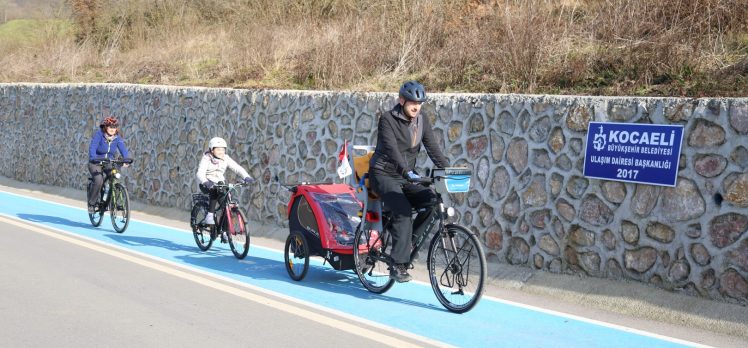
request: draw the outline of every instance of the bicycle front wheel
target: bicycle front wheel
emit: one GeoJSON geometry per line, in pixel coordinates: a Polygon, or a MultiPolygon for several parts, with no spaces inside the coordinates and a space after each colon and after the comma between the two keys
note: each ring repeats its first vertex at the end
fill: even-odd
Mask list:
{"type": "Polygon", "coordinates": [[[238,259],[244,259],[248,253],[250,242],[250,237],[247,228],[247,224],[245,219],[245,215],[239,207],[233,207],[229,210],[230,214],[230,218],[231,226],[227,232],[229,244],[233,254],[238,259]]]}
{"type": "Polygon", "coordinates": [[[356,232],[354,239],[354,269],[362,284],[368,291],[379,294],[383,293],[390,289],[395,281],[389,277],[389,272],[390,265],[383,260],[390,257],[388,255],[391,249],[391,238],[389,234],[369,229],[363,222],[362,225],[356,232]]]}
{"type": "Polygon", "coordinates": [[[122,233],[128,228],[130,217],[129,196],[125,187],[119,183],[114,185],[111,193],[110,206],[110,216],[114,230],[118,233],[122,233]]]}
{"type": "MultiPolygon", "coordinates": [[[[88,213],[89,218],[91,223],[93,227],[96,227],[100,226],[103,220],[104,210],[103,208],[97,205],[97,209],[92,213],[88,213]]],[[[89,195],[93,185],[91,181],[89,181],[89,183],[87,187],[87,198],[89,195]]]]}
{"type": "Polygon", "coordinates": [[[441,304],[450,311],[457,313],[464,313],[473,308],[479,301],[484,291],[484,283],[487,276],[486,261],[483,250],[477,237],[464,227],[450,224],[446,226],[444,232],[435,234],[429,249],[428,258],[430,280],[434,293],[441,304]]]}

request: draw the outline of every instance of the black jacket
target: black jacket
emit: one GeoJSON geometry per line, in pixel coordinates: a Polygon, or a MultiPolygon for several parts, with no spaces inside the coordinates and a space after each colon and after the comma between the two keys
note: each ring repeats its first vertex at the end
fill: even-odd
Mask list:
{"type": "Polygon", "coordinates": [[[449,166],[449,162],[442,152],[434,135],[432,127],[427,117],[421,113],[413,120],[405,115],[401,105],[397,104],[391,111],[382,115],[379,120],[377,142],[375,152],[370,161],[370,170],[376,174],[394,176],[407,177],[407,172],[415,169],[418,152],[420,152],[421,144],[426,148],[427,153],[436,166],[440,168],[449,166]],[[411,126],[415,129],[416,136],[414,140],[411,135],[411,126]]]}

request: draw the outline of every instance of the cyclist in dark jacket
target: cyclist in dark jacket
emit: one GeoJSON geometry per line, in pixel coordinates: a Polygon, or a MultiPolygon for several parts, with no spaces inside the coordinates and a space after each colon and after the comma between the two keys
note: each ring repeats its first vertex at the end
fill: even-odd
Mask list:
{"type": "Polygon", "coordinates": [[[399,282],[408,282],[411,278],[407,271],[410,261],[413,231],[419,234],[424,227],[423,222],[428,220],[433,212],[431,208],[417,214],[415,227],[412,218],[412,208],[432,206],[436,201],[436,196],[432,189],[407,181],[420,178],[415,169],[417,157],[423,144],[429,156],[436,166],[441,168],[449,166],[449,162],[440,149],[427,116],[420,113],[421,104],[426,100],[425,88],[417,81],[408,81],[403,84],[399,92],[399,103],[390,111],[381,116],[378,123],[378,136],[375,152],[370,161],[370,185],[373,191],[381,197],[384,207],[392,212],[392,220],[390,229],[393,239],[392,256],[396,265],[390,272],[390,277],[399,282]]]}
{"type": "MultiPolygon", "coordinates": [[[[100,125],[100,131],[95,132],[89,146],[89,161],[99,159],[114,159],[117,150],[124,159],[129,157],[128,151],[123,140],[119,134],[119,124],[117,119],[113,117],[106,117],[100,125]]],[[[102,165],[88,163],[88,169],[93,179],[92,189],[87,197],[88,203],[88,212],[93,213],[95,209],[104,180],[102,165]]],[[[123,167],[129,166],[124,163],[123,167]]]]}

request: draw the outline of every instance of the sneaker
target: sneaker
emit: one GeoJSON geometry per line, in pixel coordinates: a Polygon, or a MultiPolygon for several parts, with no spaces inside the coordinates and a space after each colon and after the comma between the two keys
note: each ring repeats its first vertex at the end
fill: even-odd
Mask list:
{"type": "Polygon", "coordinates": [[[227,235],[226,232],[222,232],[221,235],[221,243],[227,243],[228,241],[227,235]]]}
{"type": "Polygon", "coordinates": [[[207,213],[206,216],[203,221],[203,224],[208,225],[213,225],[215,224],[214,217],[214,213],[207,213]]]}
{"type": "Polygon", "coordinates": [[[88,213],[90,214],[94,214],[96,211],[96,206],[94,205],[88,205],[88,213]]]}
{"type": "Polygon", "coordinates": [[[404,264],[397,264],[390,269],[390,278],[400,283],[411,281],[412,277],[407,273],[408,266],[404,264]]]}

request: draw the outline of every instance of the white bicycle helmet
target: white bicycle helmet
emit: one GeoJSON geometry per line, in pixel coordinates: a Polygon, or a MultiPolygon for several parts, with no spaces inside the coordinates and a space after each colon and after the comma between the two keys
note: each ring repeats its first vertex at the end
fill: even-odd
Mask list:
{"type": "Polygon", "coordinates": [[[227,144],[225,140],[223,138],[219,137],[215,137],[211,139],[210,140],[208,146],[210,150],[211,150],[216,147],[220,147],[227,148],[227,144]]]}

